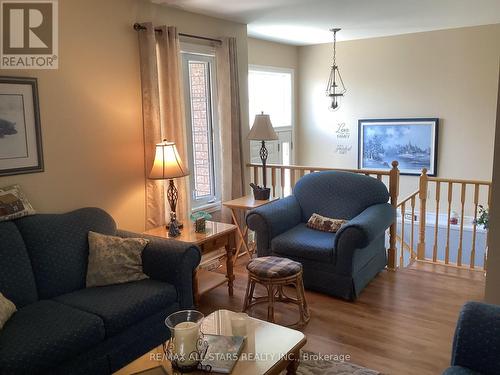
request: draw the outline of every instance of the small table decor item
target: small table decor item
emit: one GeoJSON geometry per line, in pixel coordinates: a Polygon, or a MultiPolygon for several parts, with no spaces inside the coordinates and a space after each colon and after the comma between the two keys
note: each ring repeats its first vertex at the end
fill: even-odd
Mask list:
{"type": "Polygon", "coordinates": [[[251,183],[250,186],[252,187],[253,193],[255,200],[265,200],[269,199],[270,195],[270,188],[267,188],[256,185],[253,183],[251,183]]]}
{"type": "Polygon", "coordinates": [[[43,159],[37,82],[37,78],[0,77],[0,176],[28,173],[43,172],[43,159]]]}
{"type": "Polygon", "coordinates": [[[184,373],[199,370],[210,372],[211,368],[201,365],[201,362],[205,357],[208,347],[208,343],[205,339],[200,329],[204,316],[201,312],[194,310],[181,310],[170,315],[165,319],[165,323],[171,332],[171,338],[164,346],[164,350],[168,360],[170,360],[174,369],[184,373]]]}
{"type": "Polygon", "coordinates": [[[190,215],[190,219],[194,222],[195,226],[195,232],[198,233],[205,233],[206,231],[206,221],[211,219],[212,217],[210,214],[204,211],[199,211],[190,215]]]}
{"type": "Polygon", "coordinates": [[[247,137],[248,140],[254,140],[261,141],[260,157],[262,162],[263,178],[263,187],[266,188],[267,186],[266,166],[266,162],[268,155],[268,151],[265,145],[265,140],[278,140],[278,136],[274,130],[272,124],[270,120],[270,116],[261,112],[261,114],[257,114],[255,117],[254,123],[247,137]]]}
{"type": "Polygon", "coordinates": [[[359,139],[358,164],[358,169],[381,170],[391,170],[391,161],[398,160],[399,168],[402,175],[420,175],[424,167],[428,170],[428,176],[437,176],[438,128],[439,118],[414,118],[412,119],[364,119],[358,121],[358,135],[359,139]]]}
{"type": "Polygon", "coordinates": [[[156,150],[154,162],[149,177],[151,179],[169,179],[169,185],[167,191],[167,198],[170,208],[170,223],[167,224],[167,228],[174,223],[174,227],[171,236],[175,237],[179,234],[177,230],[182,229],[183,225],[182,223],[178,222],[176,214],[176,207],[178,199],[178,192],[173,179],[183,177],[189,175],[189,172],[181,160],[174,142],[169,142],[164,139],[162,143],[156,144],[156,150]]]}

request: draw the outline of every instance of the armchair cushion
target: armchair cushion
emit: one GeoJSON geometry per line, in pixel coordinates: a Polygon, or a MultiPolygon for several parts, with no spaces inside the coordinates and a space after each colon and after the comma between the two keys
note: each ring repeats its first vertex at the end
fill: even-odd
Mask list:
{"type": "Polygon", "coordinates": [[[290,196],[278,200],[252,210],[247,214],[246,221],[249,228],[257,232],[257,249],[259,257],[269,255],[269,250],[271,247],[271,240],[275,237],[294,227],[301,222],[301,209],[295,197],[290,196]]]}
{"type": "Polygon", "coordinates": [[[162,282],[147,279],[143,280],[114,285],[89,288],[80,290],[55,298],[57,302],[91,313],[95,314],[103,320],[106,332],[106,337],[111,337],[121,332],[127,328],[163,310],[177,300],[177,294],[173,285],[162,282]]]}
{"type": "Polygon", "coordinates": [[[486,375],[491,375],[500,373],[500,358],[499,354],[500,342],[500,306],[493,305],[477,302],[468,302],[463,307],[459,317],[455,334],[453,345],[451,365],[465,367],[486,375]]]}
{"type": "Polygon", "coordinates": [[[318,231],[307,227],[305,223],[301,223],[271,240],[271,248],[273,253],[286,257],[289,256],[293,258],[302,258],[322,262],[332,262],[334,255],[334,245],[336,233],[318,231]]]}
{"type": "Polygon", "coordinates": [[[90,349],[104,340],[105,333],[102,319],[96,315],[86,312],[49,300],[44,300],[29,305],[19,310],[6,324],[0,335],[0,367],[2,374],[13,373],[40,373],[78,355],[90,349]]]}
{"type": "Polygon", "coordinates": [[[452,366],[448,368],[441,374],[444,375],[482,375],[482,374],[467,368],[459,366],[452,366]]]}

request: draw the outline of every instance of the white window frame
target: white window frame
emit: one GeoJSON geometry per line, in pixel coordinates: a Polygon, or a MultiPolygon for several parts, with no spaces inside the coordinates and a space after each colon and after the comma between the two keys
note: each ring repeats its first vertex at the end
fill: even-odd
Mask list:
{"type": "Polygon", "coordinates": [[[216,67],[215,50],[207,46],[181,43],[181,51],[186,119],[186,130],[189,167],[191,171],[192,175],[190,179],[191,203],[191,211],[194,212],[202,210],[213,212],[221,209],[221,176],[220,172],[221,164],[220,156],[219,127],[219,121],[217,107],[216,67]],[[196,198],[195,193],[194,159],[193,152],[192,120],[191,113],[190,86],[188,70],[188,62],[194,60],[207,63],[209,68],[209,74],[208,78],[210,87],[210,95],[209,99],[211,114],[209,127],[211,131],[210,157],[212,160],[212,169],[214,194],[208,197],[196,198]]]}
{"type": "MultiPolygon", "coordinates": [[[[285,126],[275,127],[275,131],[291,131],[291,138],[292,142],[291,149],[291,161],[292,163],[297,159],[295,158],[296,154],[295,152],[296,148],[295,127],[296,121],[296,104],[295,81],[295,69],[282,67],[270,66],[254,64],[249,64],[248,68],[248,72],[253,71],[271,72],[280,73],[287,73],[291,75],[291,126],[285,126]]],[[[249,126],[251,128],[253,123],[253,119],[250,119],[249,126]]]]}

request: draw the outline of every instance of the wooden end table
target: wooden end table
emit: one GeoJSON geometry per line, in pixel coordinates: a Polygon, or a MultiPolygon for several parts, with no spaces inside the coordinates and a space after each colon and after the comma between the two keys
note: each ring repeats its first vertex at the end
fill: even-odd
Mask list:
{"type": "Polygon", "coordinates": [[[266,200],[255,200],[253,195],[248,195],[229,201],[223,202],[223,205],[231,210],[231,214],[233,222],[237,227],[237,232],[239,237],[234,258],[234,263],[237,260],[240,250],[242,247],[246,250],[246,254],[251,258],[252,254],[245,239],[248,232],[248,227],[245,222],[241,223],[238,220],[236,214],[238,211],[242,211],[246,214],[247,211],[262,206],[279,199],[278,197],[271,197],[266,200]]]}
{"type": "MultiPolygon", "coordinates": [[[[288,374],[295,374],[300,361],[300,350],[306,343],[306,337],[302,332],[254,318],[249,317],[246,326],[247,337],[241,355],[232,372],[235,375],[280,375],[284,370],[288,374]]],[[[160,366],[170,375],[173,374],[171,365],[164,354],[162,346],[159,346],[118,371],[113,375],[127,375],[136,373],[160,366]]],[[[227,310],[217,310],[205,318],[202,325],[202,332],[206,334],[226,335],[232,336],[231,318],[237,313],[227,310]]],[[[193,375],[206,374],[201,372],[192,372],[193,375]]]]}
{"type": "Polygon", "coordinates": [[[226,251],[226,275],[215,272],[204,270],[198,268],[195,272],[193,278],[194,299],[196,306],[201,295],[227,282],[229,295],[233,297],[233,281],[235,277],[233,270],[233,262],[235,243],[235,235],[238,229],[236,225],[210,221],[206,221],[206,231],[203,233],[196,233],[194,229],[194,223],[190,222],[181,230],[181,234],[176,237],[170,237],[167,230],[164,226],[151,229],[143,233],[162,238],[168,238],[198,246],[201,250],[202,254],[206,254],[224,247],[226,251]]]}

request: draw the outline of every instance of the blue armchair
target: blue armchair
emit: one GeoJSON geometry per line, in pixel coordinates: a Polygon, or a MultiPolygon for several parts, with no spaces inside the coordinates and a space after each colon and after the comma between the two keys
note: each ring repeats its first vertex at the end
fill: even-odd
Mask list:
{"type": "Polygon", "coordinates": [[[388,202],[389,194],[385,185],[379,180],[363,175],[337,171],[325,171],[306,175],[297,182],[292,195],[253,210],[248,213],[246,220],[249,228],[256,232],[258,256],[274,255],[286,257],[302,263],[304,271],[304,283],[306,288],[350,300],[355,300],[363,289],[386,265],[385,231],[394,222],[395,210],[388,202]],[[349,220],[337,233],[328,233],[311,229],[306,226],[307,221],[314,212],[327,217],[349,220]]]}
{"type": "Polygon", "coordinates": [[[500,306],[493,305],[477,302],[468,302],[463,307],[459,317],[455,334],[452,351],[451,367],[445,370],[443,375],[493,375],[500,374],[500,306]]]}

